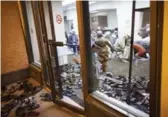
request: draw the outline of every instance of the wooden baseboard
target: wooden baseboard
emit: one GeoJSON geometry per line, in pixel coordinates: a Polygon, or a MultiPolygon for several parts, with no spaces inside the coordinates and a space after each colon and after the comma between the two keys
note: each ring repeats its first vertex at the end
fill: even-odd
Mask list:
{"type": "Polygon", "coordinates": [[[1,82],[2,86],[8,85],[18,81],[26,79],[30,77],[29,68],[25,68],[27,69],[23,69],[11,72],[4,74],[1,75],[1,82]]]}

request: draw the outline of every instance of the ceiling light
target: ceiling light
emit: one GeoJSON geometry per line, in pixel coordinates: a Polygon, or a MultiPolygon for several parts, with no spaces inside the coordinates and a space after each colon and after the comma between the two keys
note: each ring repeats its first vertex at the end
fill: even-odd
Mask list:
{"type": "Polygon", "coordinates": [[[97,13],[98,11],[96,9],[95,11],[91,11],[90,13],[97,13]]]}

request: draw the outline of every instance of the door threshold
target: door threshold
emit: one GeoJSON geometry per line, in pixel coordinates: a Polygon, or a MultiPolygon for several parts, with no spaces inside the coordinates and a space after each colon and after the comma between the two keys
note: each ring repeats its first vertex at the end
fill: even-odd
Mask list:
{"type": "Polygon", "coordinates": [[[77,103],[69,97],[65,96],[62,96],[64,97],[60,100],[74,106],[78,108],[80,108],[84,110],[84,107],[83,107],[77,103]]]}

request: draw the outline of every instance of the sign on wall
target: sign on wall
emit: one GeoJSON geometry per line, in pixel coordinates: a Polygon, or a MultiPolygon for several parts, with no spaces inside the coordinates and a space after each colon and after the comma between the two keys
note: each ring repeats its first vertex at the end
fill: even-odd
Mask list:
{"type": "Polygon", "coordinates": [[[62,22],[62,16],[60,15],[56,15],[56,22],[59,24],[63,23],[62,22]]]}

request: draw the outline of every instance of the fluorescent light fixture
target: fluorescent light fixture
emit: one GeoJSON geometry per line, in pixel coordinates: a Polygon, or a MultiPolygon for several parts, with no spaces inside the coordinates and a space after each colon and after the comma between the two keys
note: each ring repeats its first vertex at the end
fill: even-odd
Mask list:
{"type": "Polygon", "coordinates": [[[95,1],[89,1],[89,4],[97,3],[95,1]]]}
{"type": "Polygon", "coordinates": [[[90,11],[90,13],[97,13],[99,11],[95,10],[94,11],[90,11]]]}
{"type": "Polygon", "coordinates": [[[65,6],[70,4],[76,2],[76,0],[64,0],[63,2],[62,0],[62,5],[65,6]]]}
{"type": "Polygon", "coordinates": [[[77,7],[73,6],[71,7],[69,7],[65,10],[69,10],[74,9],[77,7]]]}

